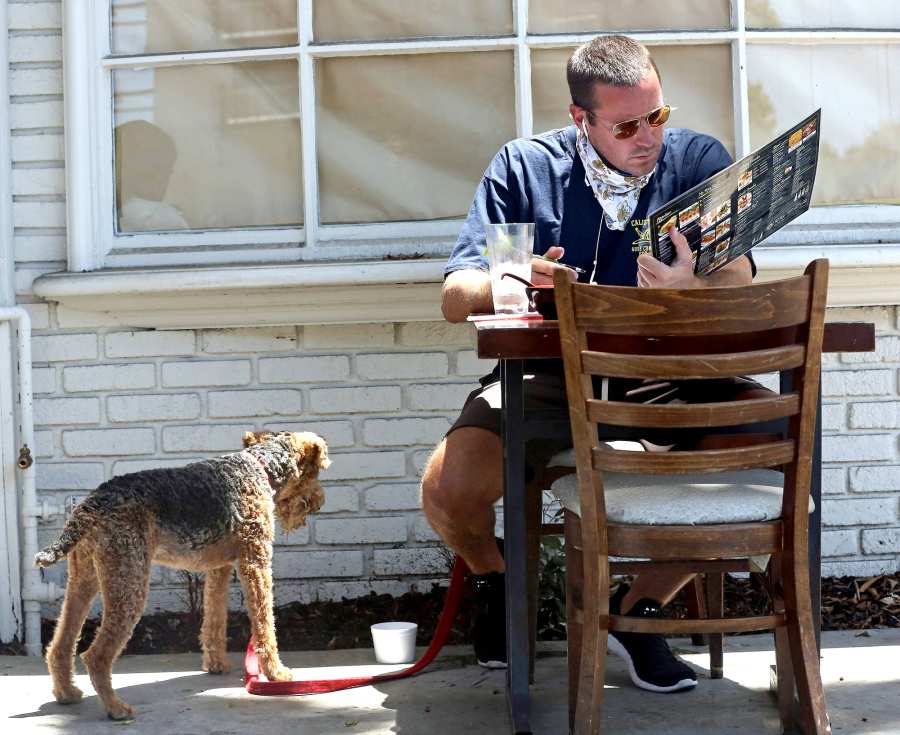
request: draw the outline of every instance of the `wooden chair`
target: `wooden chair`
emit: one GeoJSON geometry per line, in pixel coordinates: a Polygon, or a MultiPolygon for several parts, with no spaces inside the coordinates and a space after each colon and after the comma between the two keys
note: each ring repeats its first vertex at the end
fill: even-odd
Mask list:
{"type": "Polygon", "coordinates": [[[553,486],[565,509],[570,688],[570,724],[577,735],[600,733],[608,631],[713,634],[774,629],[778,679],[778,703],[784,731],[792,732],[794,695],[798,695],[801,724],[807,735],[829,733],[811,610],[807,546],[810,479],[828,271],[827,261],[817,260],[798,278],[739,287],[686,290],[629,288],[571,284],[563,273],[556,273],[555,288],[578,479],[559,479],[553,486]],[[766,577],[773,604],[771,614],[753,617],[676,620],[635,618],[609,614],[609,556],[646,559],[679,572],[720,572],[764,554],[772,557],[766,577]],[[635,404],[595,399],[593,376],[659,379],[710,379],[789,370],[793,389],[780,395],[742,401],[686,405],[635,404]],[[787,435],[736,448],[662,452],[621,452],[598,441],[596,424],[663,428],[700,427],[706,429],[755,423],[787,417],[787,435]]]}
{"type": "MultiPolygon", "coordinates": [[[[543,509],[544,491],[550,489],[556,480],[575,473],[574,460],[568,451],[551,458],[549,465],[526,487],[526,531],[529,631],[529,680],[533,685],[540,595],[540,545],[542,536],[564,536],[564,524],[557,522],[545,523],[543,509]]],[[[696,575],[687,587],[685,601],[688,614],[694,618],[721,617],[724,609],[723,591],[724,571],[718,570],[696,575]]],[[[691,636],[693,646],[708,646],[710,678],[715,679],[723,678],[724,647],[722,633],[705,635],[695,634],[691,636]]],[[[626,561],[614,561],[610,563],[610,574],[627,575],[647,570],[626,561]]],[[[743,567],[736,566],[728,570],[743,571],[743,567]]]]}

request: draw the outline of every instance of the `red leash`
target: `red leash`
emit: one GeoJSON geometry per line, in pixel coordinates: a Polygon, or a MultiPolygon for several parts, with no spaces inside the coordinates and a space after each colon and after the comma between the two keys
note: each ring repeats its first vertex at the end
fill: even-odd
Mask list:
{"type": "Polygon", "coordinates": [[[260,673],[259,663],[251,641],[248,645],[244,662],[244,670],[245,686],[248,693],[265,696],[288,695],[302,695],[326,693],[398,679],[414,675],[429,665],[444,645],[457,614],[467,568],[461,557],[456,557],[444,603],[432,641],[423,656],[410,667],[400,671],[372,676],[356,677],[341,679],[308,680],[294,681],[259,681],[260,673]]]}

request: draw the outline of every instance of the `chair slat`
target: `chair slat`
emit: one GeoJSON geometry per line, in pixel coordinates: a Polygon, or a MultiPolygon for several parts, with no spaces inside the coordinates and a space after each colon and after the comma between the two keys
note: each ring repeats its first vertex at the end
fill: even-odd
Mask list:
{"type": "Polygon", "coordinates": [[[622,632],[684,635],[689,634],[724,633],[743,633],[762,630],[768,630],[786,625],[784,613],[780,614],[747,617],[692,619],[654,619],[615,615],[609,615],[609,629],[622,632]]]}
{"type": "Polygon", "coordinates": [[[679,404],[640,404],[592,399],[587,401],[587,416],[589,420],[598,423],[621,426],[684,427],[718,427],[760,422],[795,415],[799,412],[800,402],[797,392],[770,397],[717,403],[679,404]]]}
{"type": "Polygon", "coordinates": [[[804,345],[788,345],[783,347],[739,353],[717,354],[706,354],[700,359],[693,355],[626,355],[607,352],[585,351],[581,354],[583,371],[595,375],[626,378],[693,379],[731,377],[752,374],[759,374],[795,368],[804,364],[805,350],[804,345]]]}
{"type": "Polygon", "coordinates": [[[673,289],[638,289],[623,287],[592,288],[588,285],[575,285],[572,290],[577,328],[606,332],[611,334],[660,335],[726,334],[770,330],[805,323],[809,315],[809,275],[798,278],[743,286],[740,290],[723,288],[673,289]]]}
{"type": "Polygon", "coordinates": [[[795,443],[793,439],[735,448],[694,451],[638,452],[609,449],[604,445],[593,449],[593,468],[599,470],[645,474],[661,474],[706,473],[718,471],[772,467],[792,462],[795,454],[795,443]]]}
{"type": "Polygon", "coordinates": [[[749,523],[683,526],[654,526],[623,524],[611,524],[607,526],[609,555],[618,557],[647,558],[658,560],[721,559],[727,557],[743,558],[778,553],[783,547],[783,521],[776,520],[757,523],[749,523]]]}

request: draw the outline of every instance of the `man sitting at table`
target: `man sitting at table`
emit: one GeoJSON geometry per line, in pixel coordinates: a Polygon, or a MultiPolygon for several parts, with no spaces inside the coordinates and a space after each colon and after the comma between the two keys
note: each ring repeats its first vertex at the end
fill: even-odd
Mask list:
{"type": "MultiPolygon", "coordinates": [[[[669,266],[640,251],[648,244],[648,213],[732,163],[732,158],[717,139],[687,129],[665,129],[671,109],[663,96],[659,72],[646,47],[625,36],[603,36],[578,47],[567,63],[567,78],[572,100],[569,110],[575,125],[507,143],[495,157],[484,175],[447,266],[442,295],[442,311],[448,322],[463,322],[469,314],[493,311],[483,223],[535,222],[534,251],[583,269],[582,281],[609,285],[684,288],[749,284],[756,270],[750,256],[741,257],[706,278],[694,275],[690,248],[679,232],[671,232],[677,256],[669,266]]],[[[425,514],[435,531],[469,565],[478,602],[474,641],[478,663],[488,667],[506,667],[504,560],[494,537],[494,503],[502,496],[502,461],[499,371],[495,368],[469,396],[459,417],[433,453],[423,474],[422,495],[425,514]]],[[[609,650],[627,660],[633,683],[647,690],[669,692],[696,686],[696,673],[672,654],[663,636],[610,632],[609,650]]],[[[699,402],[753,397],[766,390],[753,381],[739,378],[719,381],[712,396],[706,380],[701,394],[694,383],[648,385],[636,380],[604,380],[603,395],[614,400],[699,402]]],[[[622,584],[611,602],[611,612],[655,617],[691,577],[660,573],[642,575],[628,588],[622,584]]],[[[566,408],[565,384],[560,360],[537,360],[525,365],[525,401],[528,408],[566,408]]],[[[526,454],[530,476],[564,446],[543,440],[529,443],[526,454]]],[[[687,446],[694,437],[647,436],[640,437],[649,449],[687,446]]],[[[533,259],[532,282],[550,285],[556,263],[533,259]]],[[[608,439],[631,438],[611,427],[608,439]]]]}

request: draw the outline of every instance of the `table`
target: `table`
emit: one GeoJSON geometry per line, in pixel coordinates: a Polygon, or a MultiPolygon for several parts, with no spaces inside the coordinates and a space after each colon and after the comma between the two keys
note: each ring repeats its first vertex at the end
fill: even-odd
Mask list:
{"type": "MultiPolygon", "coordinates": [[[[477,354],[479,358],[499,360],[503,403],[502,439],[504,448],[504,516],[508,666],[507,673],[507,701],[513,734],[522,735],[530,733],[529,644],[527,597],[525,473],[525,443],[530,437],[555,435],[568,428],[568,415],[525,416],[523,397],[523,363],[524,359],[559,358],[561,354],[557,321],[547,320],[489,320],[475,322],[477,338],[477,354]]],[[[818,642],[821,563],[821,385],[810,487],[816,507],[809,524],[810,538],[809,546],[811,589],[818,642]]],[[[870,323],[832,322],[825,325],[823,352],[858,352],[874,350],[874,325],[870,323]]]]}

